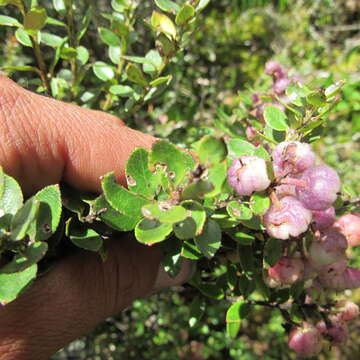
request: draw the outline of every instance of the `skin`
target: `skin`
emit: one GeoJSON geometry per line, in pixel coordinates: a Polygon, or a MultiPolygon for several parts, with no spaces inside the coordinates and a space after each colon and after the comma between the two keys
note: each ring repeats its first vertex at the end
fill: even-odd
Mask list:
{"type": "MultiPolygon", "coordinates": [[[[81,251],[60,261],[47,273],[40,278],[23,294],[16,300],[0,309],[0,360],[10,360],[46,359],[63,346],[88,332],[106,318],[119,312],[131,304],[135,299],[144,297],[163,288],[184,282],[190,275],[190,266],[184,266],[176,279],[169,279],[159,267],[160,248],[142,246],[130,238],[110,239],[107,244],[109,252],[108,260],[103,264],[96,254],[81,251]]],[[[32,93],[22,88],[0,73],[0,162],[6,173],[17,179],[26,195],[30,195],[47,185],[65,181],[73,187],[86,191],[101,192],[100,176],[114,170],[120,183],[125,184],[124,171],[125,162],[134,148],[140,146],[149,148],[156,139],[126,127],[119,118],[99,111],[89,110],[32,93]]]]}

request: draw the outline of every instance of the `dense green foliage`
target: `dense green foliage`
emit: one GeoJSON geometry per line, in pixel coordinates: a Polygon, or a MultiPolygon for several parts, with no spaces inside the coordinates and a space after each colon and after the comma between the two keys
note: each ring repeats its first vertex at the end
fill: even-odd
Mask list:
{"type": "MultiPolygon", "coordinates": [[[[22,85],[35,91],[46,92],[51,96],[87,107],[105,110],[120,116],[131,126],[159,137],[165,137],[181,146],[189,147],[204,135],[213,135],[222,130],[221,123],[235,126],[251,108],[251,96],[255,91],[264,91],[270,86],[270,76],[263,75],[265,62],[274,58],[312,87],[326,87],[336,81],[345,80],[342,100],[338,102],[321,134],[322,138],[314,144],[321,157],[338,171],[350,195],[360,194],[360,95],[358,26],[354,26],[360,19],[360,6],[354,1],[261,1],[211,1],[182,34],[174,50],[165,40],[155,43],[154,35],[144,21],[148,21],[155,6],[152,1],[112,1],[113,10],[107,1],[90,2],[90,7],[79,1],[74,1],[75,9],[62,8],[64,1],[42,2],[51,18],[42,30],[41,40],[35,48],[40,49],[35,57],[30,46],[32,40],[19,31],[15,38],[13,28],[0,27],[0,35],[4,42],[0,49],[0,66],[22,85]],[[166,62],[158,58],[153,49],[160,49],[168,54],[166,62]],[[194,31],[190,37],[186,31],[194,31]],[[67,28],[58,21],[68,24],[67,28]]],[[[278,310],[258,309],[243,321],[239,338],[232,339],[227,336],[225,318],[229,302],[198,298],[193,287],[187,285],[161,293],[149,299],[135,302],[134,306],[115,319],[110,319],[86,338],[78,340],[56,355],[54,359],[74,358],[89,359],[150,359],[156,356],[160,359],[233,359],[285,359],[296,358],[286,348],[282,319],[278,310]]],[[[354,324],[354,339],[345,349],[332,351],[333,358],[356,359],[356,324],[354,324]]],[[[21,21],[21,16],[14,6],[1,8],[1,15],[13,17],[21,21]]],[[[205,265],[211,271],[214,264],[209,260],[205,265]]],[[[167,34],[173,32],[172,26],[163,31],[167,34]]]]}

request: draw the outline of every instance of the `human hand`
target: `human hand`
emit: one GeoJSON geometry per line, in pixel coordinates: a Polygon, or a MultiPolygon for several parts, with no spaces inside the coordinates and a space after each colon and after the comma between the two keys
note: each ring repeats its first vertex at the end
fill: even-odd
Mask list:
{"type": "MultiPolygon", "coordinates": [[[[160,251],[158,247],[146,247],[128,238],[110,240],[107,245],[109,255],[106,262],[102,263],[97,254],[82,251],[62,260],[48,273],[37,280],[20,298],[0,309],[0,360],[46,359],[57,350],[76,338],[88,332],[106,317],[116,314],[136,300],[162,288],[181,283],[189,276],[190,268],[184,266],[176,279],[170,279],[159,269],[160,251]]],[[[85,109],[32,93],[20,87],[4,76],[0,74],[0,162],[6,173],[14,177],[20,183],[25,194],[30,195],[47,185],[57,183],[61,180],[80,190],[101,192],[100,176],[114,170],[120,183],[125,183],[124,165],[132,150],[138,146],[149,148],[156,139],[126,127],[117,117],[98,111],[85,109]]]]}

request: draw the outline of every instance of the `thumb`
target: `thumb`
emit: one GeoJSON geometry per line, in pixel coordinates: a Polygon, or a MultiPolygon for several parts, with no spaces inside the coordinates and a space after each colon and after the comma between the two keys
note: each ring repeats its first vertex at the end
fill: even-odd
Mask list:
{"type": "Polygon", "coordinates": [[[62,179],[74,187],[86,191],[101,192],[99,177],[110,171],[114,171],[121,183],[125,183],[124,169],[127,158],[135,147],[150,147],[155,139],[125,126],[119,118],[99,111],[86,109],[32,93],[22,88],[4,76],[0,74],[0,136],[2,140],[0,144],[0,162],[7,173],[15,177],[21,184],[26,194],[30,194],[47,185],[57,183],[62,179]]]}

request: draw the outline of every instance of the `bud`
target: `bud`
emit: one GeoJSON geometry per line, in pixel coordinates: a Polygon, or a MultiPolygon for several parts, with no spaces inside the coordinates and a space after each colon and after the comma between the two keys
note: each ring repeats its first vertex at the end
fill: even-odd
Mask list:
{"type": "Polygon", "coordinates": [[[267,233],[271,236],[278,239],[287,239],[291,236],[296,237],[307,230],[312,218],[311,212],[302,205],[296,198],[289,196],[285,196],[279,200],[279,204],[272,204],[268,211],[264,214],[264,223],[267,233]]]}
{"type": "Polygon", "coordinates": [[[305,186],[297,186],[296,188],[298,199],[310,210],[327,210],[337,198],[337,194],[340,189],[340,180],[335,170],[324,165],[319,165],[305,170],[300,179],[308,184],[305,186]]]}
{"type": "Polygon", "coordinates": [[[315,228],[318,230],[324,230],[330,227],[335,221],[336,219],[334,206],[322,211],[312,211],[313,215],[313,220],[315,224],[315,228]]]}
{"type": "Polygon", "coordinates": [[[302,279],[304,272],[304,264],[302,260],[297,258],[285,257],[285,256],[279,259],[277,264],[272,267],[268,269],[268,273],[269,277],[279,283],[279,284],[290,285],[302,279]]]}
{"type": "Polygon", "coordinates": [[[287,75],[287,70],[283,68],[280,64],[274,61],[270,61],[266,63],[265,68],[265,74],[272,76],[276,79],[278,79],[283,77],[287,75]]]}
{"type": "Polygon", "coordinates": [[[277,145],[274,149],[272,153],[274,171],[276,177],[281,177],[285,176],[289,174],[298,174],[313,166],[315,159],[315,155],[311,148],[308,144],[295,141],[293,142],[283,142],[277,145]]]}
{"type": "Polygon", "coordinates": [[[285,91],[289,86],[291,82],[291,79],[284,77],[277,79],[273,85],[273,90],[274,90],[276,94],[281,94],[285,92],[285,91]]]}
{"type": "Polygon", "coordinates": [[[289,348],[296,352],[299,356],[304,357],[311,357],[319,354],[322,348],[323,344],[323,338],[320,332],[316,327],[311,324],[307,322],[303,322],[300,327],[294,326],[291,330],[289,334],[288,340],[288,344],[289,348]]]}
{"type": "Polygon", "coordinates": [[[359,313],[359,307],[354,302],[347,300],[340,300],[336,305],[336,307],[339,311],[340,312],[338,316],[341,320],[346,322],[351,321],[358,317],[359,313]]]}
{"type": "Polygon", "coordinates": [[[228,171],[228,181],[231,186],[241,195],[250,195],[254,192],[264,190],[268,188],[271,182],[269,178],[267,173],[267,169],[265,160],[255,156],[241,156],[239,159],[235,160],[231,166],[228,171]]]}
{"type": "Polygon", "coordinates": [[[339,229],[346,238],[349,245],[351,246],[355,246],[359,244],[360,244],[360,217],[356,216],[352,214],[346,214],[342,216],[335,222],[334,226],[339,229]]]}

